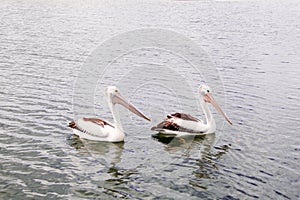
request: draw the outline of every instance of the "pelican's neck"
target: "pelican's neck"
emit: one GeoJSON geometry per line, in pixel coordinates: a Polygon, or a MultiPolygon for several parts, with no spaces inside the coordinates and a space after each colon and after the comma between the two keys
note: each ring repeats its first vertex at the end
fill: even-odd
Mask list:
{"type": "Polygon", "coordinates": [[[206,122],[208,127],[208,132],[214,132],[216,128],[216,126],[215,121],[211,112],[208,106],[208,103],[205,102],[201,96],[200,100],[201,106],[206,118],[206,122]]]}
{"type": "Polygon", "coordinates": [[[116,108],[115,105],[116,104],[113,104],[111,99],[109,99],[108,102],[111,112],[112,113],[115,126],[115,128],[121,131],[122,132],[123,132],[123,128],[120,120],[119,113],[116,108]]]}

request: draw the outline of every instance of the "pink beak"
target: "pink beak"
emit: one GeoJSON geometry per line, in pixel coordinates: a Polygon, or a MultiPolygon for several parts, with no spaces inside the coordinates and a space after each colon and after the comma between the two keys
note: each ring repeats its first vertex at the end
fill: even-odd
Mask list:
{"type": "Polygon", "coordinates": [[[150,118],[146,116],[136,108],[124,98],[121,94],[117,93],[112,99],[112,101],[113,103],[122,105],[133,113],[149,121],[151,121],[151,119],[150,118]]]}
{"type": "Polygon", "coordinates": [[[233,125],[232,123],[226,115],[222,110],[216,101],[214,100],[213,96],[209,93],[208,93],[204,95],[203,98],[205,102],[211,103],[220,114],[226,119],[229,124],[233,125]]]}

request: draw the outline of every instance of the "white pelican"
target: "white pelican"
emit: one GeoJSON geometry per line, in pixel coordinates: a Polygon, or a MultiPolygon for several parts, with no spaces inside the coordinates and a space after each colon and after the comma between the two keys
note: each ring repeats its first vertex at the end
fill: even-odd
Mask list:
{"type": "Polygon", "coordinates": [[[114,124],[110,123],[98,118],[82,118],[76,121],[69,122],[69,127],[73,128],[74,134],[78,135],[81,138],[98,141],[119,142],[124,141],[125,136],[120,120],[119,115],[115,107],[116,103],[122,105],[129,110],[135,114],[149,121],[152,121],[138,110],[131,104],[120,94],[118,89],[114,86],[110,86],[106,88],[106,94],[108,102],[109,107],[112,113],[114,121],[114,124]]]}
{"type": "Polygon", "coordinates": [[[220,114],[232,125],[232,123],[214,99],[212,95],[209,87],[205,85],[201,85],[199,88],[200,98],[200,102],[201,106],[206,118],[206,123],[202,123],[204,122],[188,114],[180,113],[176,113],[168,115],[164,120],[155,126],[150,129],[156,131],[165,134],[176,135],[195,134],[199,134],[214,133],[216,129],[216,125],[213,116],[208,107],[208,103],[211,103],[220,114]]]}

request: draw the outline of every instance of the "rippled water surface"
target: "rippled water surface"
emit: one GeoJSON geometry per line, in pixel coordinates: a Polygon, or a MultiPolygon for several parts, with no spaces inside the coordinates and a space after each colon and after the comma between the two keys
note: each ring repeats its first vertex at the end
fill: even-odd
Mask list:
{"type": "MultiPolygon", "coordinates": [[[[105,199],[122,198],[145,199],[149,198],[182,199],[300,199],[299,167],[300,143],[299,135],[300,65],[299,3],[278,1],[252,2],[240,1],[120,1],[116,2],[102,1],[75,2],[71,1],[31,1],[1,1],[0,9],[0,199],[105,199]],[[94,49],[114,36],[141,28],[151,28],[169,30],[191,40],[203,50],[215,70],[209,71],[193,71],[192,63],[182,56],[164,49],[149,47],[130,51],[112,60],[101,76],[96,73],[97,81],[87,79],[86,86],[94,85],[94,97],[86,101],[85,91],[75,81],[87,74],[81,73],[94,49]],[[104,86],[117,84],[123,95],[154,120],[150,123],[138,119],[124,109],[119,108],[126,135],[124,143],[91,142],[77,138],[67,126],[67,122],[82,115],[97,116],[112,121],[111,117],[103,95],[104,86]],[[198,137],[166,138],[155,134],[149,129],[169,112],[186,111],[198,117],[204,118],[196,97],[197,87],[201,82],[205,82],[212,87],[215,96],[234,124],[230,127],[216,112],[217,133],[198,137]],[[74,101],[74,93],[80,97],[74,101]]],[[[121,44],[115,44],[106,56],[118,52],[121,44]]]]}

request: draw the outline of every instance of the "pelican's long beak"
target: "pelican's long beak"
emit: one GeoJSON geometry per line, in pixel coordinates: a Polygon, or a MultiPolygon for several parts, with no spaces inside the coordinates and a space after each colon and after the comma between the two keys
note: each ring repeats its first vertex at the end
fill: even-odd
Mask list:
{"type": "Polygon", "coordinates": [[[209,93],[208,93],[204,95],[203,98],[205,102],[211,103],[220,114],[226,119],[229,124],[233,125],[232,123],[226,115],[222,110],[216,101],[214,100],[213,96],[209,93]]]}
{"type": "Polygon", "coordinates": [[[124,98],[121,94],[117,93],[117,95],[116,93],[112,99],[112,101],[113,103],[122,105],[133,113],[149,121],[151,121],[151,119],[150,118],[146,116],[136,108],[124,98]]]}

